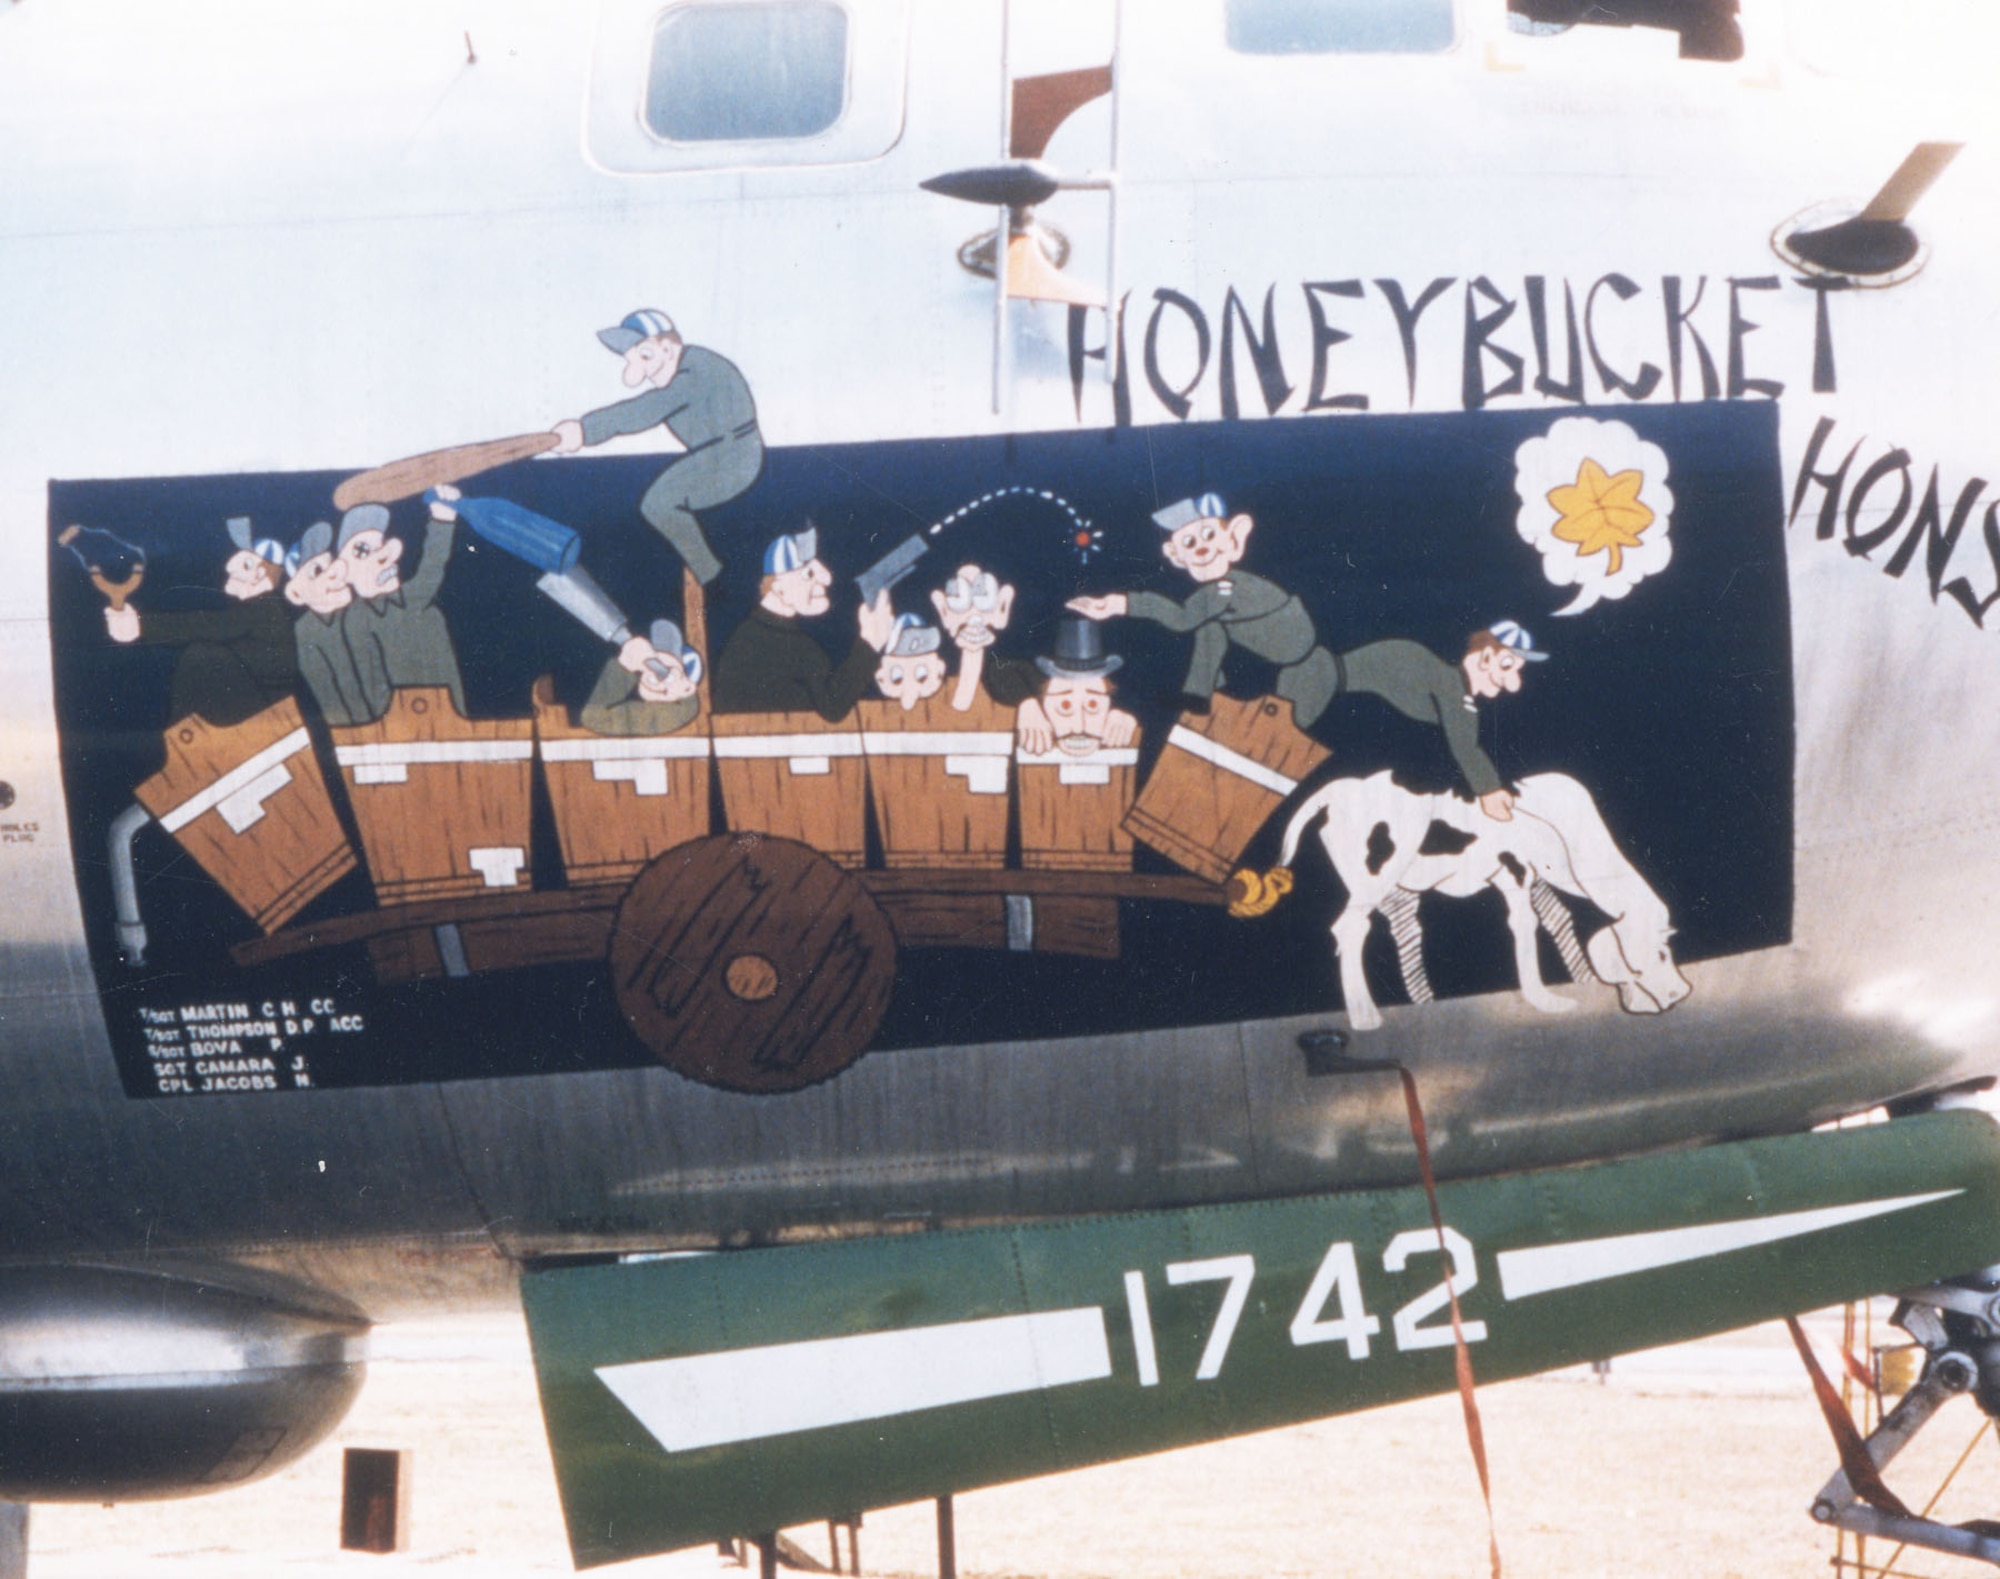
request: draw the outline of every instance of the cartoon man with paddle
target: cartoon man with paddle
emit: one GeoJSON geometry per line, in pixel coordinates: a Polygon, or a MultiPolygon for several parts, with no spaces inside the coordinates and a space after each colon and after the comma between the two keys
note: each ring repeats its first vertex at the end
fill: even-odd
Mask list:
{"type": "Polygon", "coordinates": [[[704,586],[713,582],[724,567],[709,545],[697,513],[738,498],[756,482],[763,468],[764,448],[751,390],[735,365],[706,347],[687,345],[664,312],[641,308],[598,335],[601,342],[624,360],[624,384],[638,391],[630,398],[554,425],[552,430],[428,451],[355,474],[336,487],[332,503],[342,512],[366,504],[388,504],[516,462],[553,452],[563,454],[662,426],[683,446],[640,499],[641,516],[672,545],[704,586]]]}
{"type": "Polygon", "coordinates": [[[703,586],[713,582],[723,569],[702,529],[696,512],[724,504],[749,490],[762,472],[764,450],[751,390],[734,364],[706,347],[687,345],[665,313],[641,308],[598,335],[601,342],[624,360],[624,385],[640,391],[632,397],[554,426],[557,454],[664,425],[686,451],[671,461],[640,500],[641,515],[673,546],[703,586]]]}

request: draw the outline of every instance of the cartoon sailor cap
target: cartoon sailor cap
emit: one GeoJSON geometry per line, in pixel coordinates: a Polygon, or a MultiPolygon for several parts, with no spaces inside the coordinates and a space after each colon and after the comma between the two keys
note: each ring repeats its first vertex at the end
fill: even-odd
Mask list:
{"type": "Polygon", "coordinates": [[[1226,519],[1228,514],[1227,506],[1220,496],[1211,491],[1195,497],[1179,500],[1154,513],[1152,519],[1161,530],[1170,533],[1176,532],[1195,521],[1205,519],[1226,519]]]}
{"type": "Polygon", "coordinates": [[[253,535],[251,517],[241,516],[229,518],[225,524],[229,537],[239,550],[250,552],[270,564],[282,566],[286,559],[286,551],[283,545],[275,539],[256,539],[253,535]]]}
{"type": "Polygon", "coordinates": [[[1058,626],[1055,652],[1052,657],[1036,657],[1035,662],[1044,674],[1052,678],[1106,678],[1123,666],[1123,657],[1105,654],[1102,649],[1102,634],[1098,623],[1082,617],[1066,616],[1058,626]]]}
{"type": "Polygon", "coordinates": [[[941,640],[940,632],[913,614],[905,613],[897,616],[891,637],[882,654],[886,657],[913,657],[938,651],[941,640]]]}
{"type": "Polygon", "coordinates": [[[385,505],[369,503],[356,506],[346,511],[341,520],[335,546],[336,550],[343,549],[355,537],[366,531],[374,530],[386,534],[390,523],[390,513],[385,505]]]}
{"type": "Polygon", "coordinates": [[[304,531],[296,544],[285,554],[283,563],[288,575],[296,575],[304,564],[334,549],[334,528],[324,520],[312,524],[304,531]]]}
{"type": "Polygon", "coordinates": [[[640,309],[628,315],[615,326],[598,331],[598,338],[609,349],[620,356],[649,337],[677,334],[673,321],[665,314],[655,309],[640,309]]]}
{"type": "Polygon", "coordinates": [[[691,683],[699,684],[703,673],[701,656],[685,642],[680,626],[666,617],[653,620],[648,633],[649,639],[656,651],[677,658],[691,683]]]}
{"type": "Polygon", "coordinates": [[[1503,619],[1490,626],[1489,632],[1501,646],[1530,662],[1546,661],[1551,655],[1536,649],[1532,636],[1523,626],[1513,620],[1503,619]]]}
{"type": "Polygon", "coordinates": [[[784,535],[772,540],[763,553],[763,574],[768,575],[780,575],[796,570],[817,558],[817,530],[809,522],[805,529],[795,534],[784,535]]]}

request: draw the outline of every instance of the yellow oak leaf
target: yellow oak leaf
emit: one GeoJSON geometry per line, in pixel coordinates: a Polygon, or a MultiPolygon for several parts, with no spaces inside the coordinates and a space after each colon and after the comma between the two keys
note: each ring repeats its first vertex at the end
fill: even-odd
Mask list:
{"type": "Polygon", "coordinates": [[[1630,469],[1608,475],[1594,459],[1584,458],[1576,482],[1551,489],[1546,497],[1560,517],[1553,529],[1554,537],[1576,545],[1579,557],[1597,553],[1606,554],[1606,576],[1618,574],[1622,566],[1622,550],[1639,547],[1643,534],[1656,520],[1655,512],[1638,498],[1645,479],[1640,469],[1630,469]]]}

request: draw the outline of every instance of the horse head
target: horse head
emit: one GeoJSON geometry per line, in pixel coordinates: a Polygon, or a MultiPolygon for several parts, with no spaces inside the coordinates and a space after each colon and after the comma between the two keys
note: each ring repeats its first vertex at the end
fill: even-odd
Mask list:
{"type": "Polygon", "coordinates": [[[1654,1014],[1663,1012],[1689,995],[1693,988],[1675,965],[1670,946],[1672,931],[1663,913],[1653,925],[1642,925],[1630,914],[1593,933],[1585,946],[1592,966],[1602,981],[1617,986],[1623,1008],[1627,1013],[1654,1014]]]}

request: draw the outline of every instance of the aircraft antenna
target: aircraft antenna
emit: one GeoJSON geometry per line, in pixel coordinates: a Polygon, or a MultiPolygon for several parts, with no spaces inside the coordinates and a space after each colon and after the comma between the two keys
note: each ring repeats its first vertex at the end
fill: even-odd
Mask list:
{"type": "MultiPolygon", "coordinates": [[[[1008,311],[1008,255],[1015,210],[1003,201],[997,212],[993,263],[995,291],[992,410],[997,415],[1004,415],[1007,389],[1011,381],[1011,341],[1008,311]]],[[[1000,0],[1000,148],[1004,155],[1011,147],[1014,90],[1011,71],[1011,0],[1000,0]]]]}

